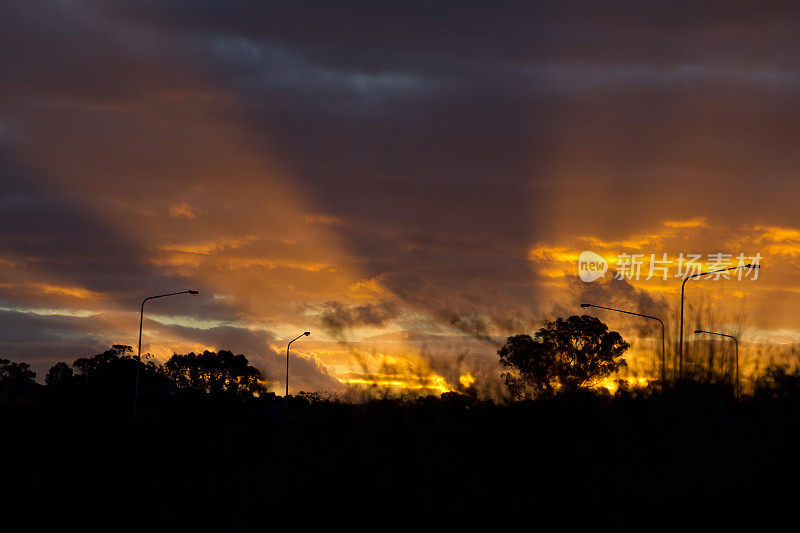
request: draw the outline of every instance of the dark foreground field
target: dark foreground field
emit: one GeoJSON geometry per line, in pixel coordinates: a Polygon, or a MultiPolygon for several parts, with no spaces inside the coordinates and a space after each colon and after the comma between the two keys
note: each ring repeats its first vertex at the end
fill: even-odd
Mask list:
{"type": "Polygon", "coordinates": [[[456,529],[484,524],[490,529],[535,530],[546,528],[688,525],[701,517],[718,525],[740,522],[745,516],[769,518],[794,511],[800,464],[800,395],[773,395],[736,402],[728,392],[710,387],[688,386],[663,393],[601,397],[588,394],[506,406],[475,402],[465,397],[429,398],[404,403],[384,401],[355,405],[294,400],[287,425],[281,400],[230,401],[190,395],[145,397],[138,421],[132,425],[124,399],[45,395],[31,400],[3,404],[0,410],[1,495],[4,517],[20,516],[28,525],[58,528],[98,526],[108,530],[232,530],[243,527],[267,530],[288,527],[335,529],[456,529]]]}

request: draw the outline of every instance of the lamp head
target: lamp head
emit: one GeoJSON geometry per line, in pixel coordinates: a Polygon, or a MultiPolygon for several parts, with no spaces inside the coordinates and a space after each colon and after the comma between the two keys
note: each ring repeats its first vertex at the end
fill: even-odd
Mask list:
{"type": "Polygon", "coordinates": [[[695,330],[694,333],[697,334],[701,334],[706,332],[703,330],[695,330]]]}
{"type": "Polygon", "coordinates": [[[189,290],[188,293],[192,295],[196,295],[199,294],[199,291],[195,290],[189,290]]]}
{"type": "Polygon", "coordinates": [[[587,308],[592,306],[592,304],[583,303],[579,305],[581,306],[579,307],[583,308],[587,308]]]}
{"type": "Polygon", "coordinates": [[[307,331],[302,335],[309,336],[311,332],[307,331]]]}

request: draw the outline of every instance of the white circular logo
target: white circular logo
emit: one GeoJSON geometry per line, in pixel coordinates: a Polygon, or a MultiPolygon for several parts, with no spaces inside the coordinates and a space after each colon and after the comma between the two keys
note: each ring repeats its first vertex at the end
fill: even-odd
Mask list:
{"type": "Polygon", "coordinates": [[[591,282],[604,277],[605,274],[608,269],[608,263],[600,255],[590,251],[584,251],[579,255],[578,266],[580,279],[585,282],[591,282]]]}

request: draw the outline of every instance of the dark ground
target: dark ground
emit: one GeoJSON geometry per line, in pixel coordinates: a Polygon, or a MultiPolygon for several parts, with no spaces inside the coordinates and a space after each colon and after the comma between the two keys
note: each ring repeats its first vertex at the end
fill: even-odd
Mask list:
{"type": "Polygon", "coordinates": [[[794,510],[800,463],[800,395],[778,395],[735,401],[728,391],[696,385],[661,393],[622,395],[612,398],[588,394],[503,406],[457,397],[400,402],[383,401],[354,405],[294,400],[287,426],[281,400],[225,400],[186,394],[144,397],[138,421],[132,425],[128,404],[122,399],[66,396],[48,392],[35,398],[0,404],[2,471],[0,492],[5,517],[20,516],[30,527],[100,527],[110,530],[232,530],[238,528],[409,529],[424,530],[486,527],[528,531],[540,528],[681,527],[702,518],[717,525],[738,524],[748,516],[769,519],[794,510]]]}

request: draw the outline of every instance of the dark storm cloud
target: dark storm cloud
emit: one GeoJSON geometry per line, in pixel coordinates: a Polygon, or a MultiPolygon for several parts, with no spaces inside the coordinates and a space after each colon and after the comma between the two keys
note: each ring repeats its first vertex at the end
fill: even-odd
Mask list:
{"type": "MultiPolygon", "coordinates": [[[[0,296],[0,305],[10,307],[79,307],[84,309],[107,310],[116,308],[136,310],[144,297],[158,293],[172,292],[174,287],[189,289],[185,278],[155,271],[148,264],[132,259],[146,255],[146,246],[107,223],[107,205],[99,205],[81,193],[56,191],[46,188],[34,171],[14,164],[0,150],[0,171],[5,177],[0,196],[0,262],[3,290],[0,296]],[[71,293],[73,288],[86,292],[77,298],[71,293]]],[[[200,318],[218,317],[231,311],[225,302],[205,299],[201,302],[193,301],[192,311],[200,318]]],[[[166,312],[187,307],[184,301],[179,307],[170,301],[162,301],[158,306],[166,312]]]]}
{"type": "Polygon", "coordinates": [[[85,103],[118,103],[122,100],[140,99],[143,92],[153,92],[157,87],[162,90],[188,82],[179,69],[165,69],[157,56],[169,38],[122,25],[111,25],[92,2],[51,0],[39,1],[14,1],[4,3],[2,62],[4,66],[0,71],[0,95],[5,99],[22,101],[50,99],[62,102],[74,101],[85,103]]]}
{"type": "MultiPolygon", "coordinates": [[[[37,378],[41,381],[49,368],[58,361],[71,362],[80,357],[91,356],[104,351],[117,341],[109,338],[114,338],[116,327],[111,323],[101,317],[90,318],[75,316],[43,315],[20,311],[0,309],[0,356],[15,360],[28,362],[37,374],[37,378]]],[[[120,335],[121,343],[130,344],[130,339],[120,335]]]]}
{"type": "Polygon", "coordinates": [[[304,308],[302,312],[318,316],[323,326],[332,330],[338,331],[346,328],[367,327],[384,327],[392,319],[398,317],[398,310],[396,305],[390,302],[382,302],[357,305],[350,305],[335,301],[331,301],[321,304],[304,308]]]}
{"type": "MultiPolygon", "coordinates": [[[[141,266],[126,260],[126,255],[136,251],[134,242],[126,241],[112,229],[101,223],[100,218],[92,215],[95,209],[86,198],[76,194],[54,192],[36,185],[30,171],[20,169],[4,162],[0,153],[0,170],[5,176],[3,189],[0,193],[0,227],[4,228],[0,236],[0,247],[6,260],[26,262],[55,270],[60,266],[69,265],[71,273],[79,274],[83,277],[103,277],[113,272],[125,279],[145,274],[141,266]]],[[[97,284],[88,279],[90,286],[97,284]]]]}
{"type": "MultiPolygon", "coordinates": [[[[658,63],[672,57],[691,53],[691,47],[704,39],[730,40],[733,47],[721,51],[746,60],[749,56],[740,52],[749,46],[732,38],[735,30],[742,37],[758,36],[762,38],[756,51],[793,33],[792,16],[798,14],[798,8],[782,1],[737,3],[723,2],[659,1],[620,0],[602,3],[592,1],[496,2],[462,2],[389,1],[377,2],[350,0],[334,3],[311,1],[238,1],[221,4],[212,0],[152,0],[134,3],[141,8],[127,13],[164,28],[182,28],[188,32],[234,34],[255,38],[275,38],[296,44],[359,47],[365,55],[369,50],[401,49],[414,53],[436,49],[455,55],[485,57],[507,63],[529,58],[531,51],[538,51],[537,58],[574,57],[604,59],[637,58],[658,63]],[[581,50],[579,54],[567,45],[584,46],[595,43],[595,48],[581,50]],[[662,39],[677,32],[685,38],[678,42],[662,39]],[[721,35],[707,35],[710,25],[722,30],[721,35]],[[635,48],[632,36],[646,46],[635,48]],[[764,35],[763,28],[771,28],[772,34],[764,35]]],[[[132,2],[114,2],[118,6],[131,6],[132,2]]]]}
{"type": "MultiPolygon", "coordinates": [[[[761,124],[790,124],[799,113],[793,95],[798,87],[797,47],[790,44],[798,14],[796,7],[685,2],[574,2],[437,4],[408,2],[319,4],[271,2],[152,2],[148,8],[110,11],[186,37],[184,45],[208,78],[236,93],[240,112],[267,136],[277,129],[280,151],[299,173],[322,210],[351,220],[349,242],[358,255],[388,235],[396,249],[408,243],[394,241],[396,227],[426,231],[433,226],[445,240],[484,230],[493,243],[505,243],[518,249],[542,235],[558,211],[540,199],[558,193],[572,197],[578,222],[592,215],[580,209],[601,201],[607,210],[630,205],[630,197],[670,196],[670,188],[702,175],[699,186],[706,192],[725,183],[741,207],[748,195],[737,183],[756,172],[786,187],[792,136],[765,130],[761,124]],[[570,179],[590,189],[587,176],[628,192],[594,198],[568,189],[570,179]],[[545,177],[562,142],[570,155],[557,176],[545,177]],[[686,127],[698,133],[696,147],[682,144],[686,127]],[[689,117],[685,128],[667,125],[677,117],[689,117]],[[671,177],[677,153],[683,176],[671,177]],[[770,138],[753,143],[755,131],[770,138]],[[661,152],[667,145],[676,148],[668,155],[661,152]]],[[[640,216],[663,217],[673,205],[638,202],[631,207],[640,216]]],[[[688,214],[705,208],[696,197],[679,207],[688,214]]],[[[616,231],[611,220],[600,231],[616,231]]]]}

